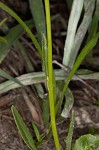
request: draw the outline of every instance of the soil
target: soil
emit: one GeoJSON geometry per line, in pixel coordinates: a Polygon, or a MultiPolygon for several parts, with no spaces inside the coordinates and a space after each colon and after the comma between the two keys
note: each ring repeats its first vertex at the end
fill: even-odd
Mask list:
{"type": "MultiPolygon", "coordinates": [[[[37,118],[31,115],[30,111],[26,103],[26,96],[21,87],[7,92],[0,95],[0,150],[28,150],[28,147],[24,143],[21,138],[16,127],[11,111],[11,105],[15,105],[19,111],[23,119],[26,123],[32,134],[34,135],[32,130],[31,123],[33,120],[37,121],[38,127],[41,133],[46,131],[42,126],[42,117],[40,113],[40,109],[41,103],[39,99],[35,104],[35,95],[37,94],[34,86],[28,86],[30,94],[29,98],[32,102],[37,110],[38,114],[37,118]]],[[[86,80],[84,85],[81,81],[71,81],[69,86],[72,91],[74,98],[75,121],[75,124],[73,137],[73,141],[82,135],[89,133],[91,133],[98,137],[99,137],[99,81],[95,80],[86,80]]],[[[51,16],[56,16],[56,19],[52,22],[53,50],[53,60],[56,60],[61,63],[63,54],[64,45],[66,34],[68,20],[70,12],[65,2],[66,1],[58,0],[56,4],[55,0],[51,0],[51,16]]],[[[19,52],[15,47],[11,47],[11,49],[8,55],[0,65],[0,67],[11,75],[15,77],[25,74],[29,72],[26,65],[25,61],[22,56],[19,52]]],[[[0,0],[12,8],[16,12],[17,12],[24,21],[31,18],[28,1],[24,0],[10,1],[0,0]]],[[[34,69],[30,72],[41,71],[41,62],[40,58],[30,40],[26,34],[21,38],[21,40],[25,47],[28,51],[28,55],[33,63],[34,69]]],[[[65,138],[67,134],[70,121],[69,117],[63,120],[59,119],[57,122],[57,127],[60,139],[61,149],[64,150],[65,148],[65,138]]],[[[98,43],[94,49],[94,55],[98,58],[95,57],[93,63],[88,63],[85,61],[81,64],[81,68],[87,68],[95,71],[99,71],[99,65],[98,61],[99,53],[99,45],[98,43]]],[[[18,23],[14,20],[11,16],[0,9],[0,21],[5,17],[9,17],[6,24],[9,29],[18,23]]],[[[42,145],[37,149],[41,150],[55,150],[54,146],[53,137],[49,140],[45,140],[42,145]]],[[[6,80],[0,76],[0,84],[6,80]]],[[[0,30],[1,34],[4,34],[1,28],[0,30]]],[[[53,68],[57,68],[56,64],[53,68]]]]}

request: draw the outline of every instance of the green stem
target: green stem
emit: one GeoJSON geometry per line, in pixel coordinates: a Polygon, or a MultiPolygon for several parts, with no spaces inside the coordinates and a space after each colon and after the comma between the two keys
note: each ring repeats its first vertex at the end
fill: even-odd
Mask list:
{"type": "Polygon", "coordinates": [[[53,135],[56,148],[56,150],[60,150],[59,138],[58,137],[56,126],[55,115],[55,110],[54,101],[55,103],[54,97],[55,99],[54,95],[53,80],[53,74],[52,59],[52,41],[51,30],[51,26],[50,11],[49,0],[45,0],[45,6],[46,16],[47,32],[48,48],[48,72],[47,83],[49,95],[49,103],[50,107],[51,123],[52,131],[53,135]]]}

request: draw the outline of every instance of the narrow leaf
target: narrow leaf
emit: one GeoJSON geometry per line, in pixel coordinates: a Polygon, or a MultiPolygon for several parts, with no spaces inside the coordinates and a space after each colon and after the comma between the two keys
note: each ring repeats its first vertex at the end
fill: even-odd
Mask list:
{"type": "Polygon", "coordinates": [[[14,78],[7,73],[1,69],[0,70],[0,76],[9,80],[13,81],[21,86],[23,86],[23,85],[18,79],[14,78]]]}
{"type": "Polygon", "coordinates": [[[18,40],[15,44],[15,45],[18,49],[24,59],[26,64],[26,68],[28,72],[32,72],[34,69],[32,65],[31,61],[28,56],[26,52],[26,49],[20,41],[18,40]]]}
{"type": "Polygon", "coordinates": [[[83,60],[88,53],[96,44],[99,37],[99,31],[87,44],[82,50],[77,59],[73,67],[73,68],[70,73],[69,76],[68,76],[62,91],[62,93],[59,101],[61,102],[66,91],[69,83],[75,73],[83,60]]]}
{"type": "Polygon", "coordinates": [[[71,109],[72,109],[74,102],[74,98],[72,93],[70,89],[68,87],[65,95],[65,100],[66,98],[65,102],[64,107],[61,114],[62,117],[67,118],[69,115],[71,109]]]}
{"type": "MultiPolygon", "coordinates": [[[[98,28],[99,18],[99,0],[97,0],[96,5],[96,9],[94,13],[93,18],[91,22],[90,28],[89,29],[89,33],[88,37],[87,42],[96,34],[98,28]]],[[[91,49],[90,53],[88,53],[87,57],[86,55],[86,59],[89,63],[89,58],[92,58],[93,56],[93,52],[91,49]]]]}
{"type": "Polygon", "coordinates": [[[43,100],[43,117],[44,123],[46,126],[49,122],[49,115],[50,117],[49,110],[49,104],[48,97],[47,95],[46,99],[43,100]]]}
{"type": "Polygon", "coordinates": [[[71,54],[71,50],[72,50],[75,38],[75,34],[76,34],[77,27],[80,17],[83,7],[84,0],[74,0],[73,3],[71,12],[68,25],[67,36],[65,42],[64,51],[63,64],[70,67],[71,69],[71,66],[69,66],[69,62],[71,57],[70,58],[71,54]]]}
{"type": "MultiPolygon", "coordinates": [[[[33,72],[35,73],[30,73],[22,75],[16,78],[25,86],[34,84],[38,85],[38,83],[44,83],[45,81],[45,73],[43,72],[33,72]]],[[[12,81],[8,81],[10,80],[6,81],[0,84],[0,94],[1,94],[10,90],[20,87],[20,85],[12,81]]],[[[79,78],[86,80],[90,79],[91,80],[98,80],[99,82],[99,73],[97,72],[92,72],[94,73],[83,74],[81,75],[80,73],[79,78]]],[[[67,78],[68,74],[62,74],[62,70],[56,70],[55,73],[55,78],[56,76],[55,80],[58,81],[63,81],[67,78]]],[[[72,79],[70,80],[78,80],[78,77],[74,75],[72,79]]]]}
{"type": "MultiPolygon", "coordinates": [[[[7,44],[0,42],[0,64],[2,62],[7,55],[10,50],[10,46],[12,46],[16,41],[17,40],[21,37],[24,32],[24,30],[20,24],[17,25],[11,29],[10,30],[6,36],[4,38],[7,40],[8,44],[7,44]]],[[[29,28],[33,27],[33,22],[34,21],[30,20],[25,22],[26,24],[29,28]]]]}
{"type": "Polygon", "coordinates": [[[7,18],[5,18],[0,22],[0,26],[1,26],[6,22],[7,18]]]}
{"type": "Polygon", "coordinates": [[[43,1],[41,0],[29,0],[30,9],[32,14],[36,29],[37,29],[38,38],[40,46],[42,47],[42,35],[43,33],[46,38],[46,28],[45,17],[43,5],[43,1]]]}
{"type": "Polygon", "coordinates": [[[42,53],[43,61],[44,71],[47,78],[48,75],[48,47],[47,40],[44,34],[42,34],[42,53]]]}
{"type": "Polygon", "coordinates": [[[40,55],[41,56],[42,56],[42,52],[40,46],[35,37],[31,31],[28,27],[24,22],[25,21],[21,21],[23,20],[12,10],[7,6],[1,2],[0,3],[0,8],[1,8],[7,12],[17,20],[25,30],[28,34],[33,42],[38,51],[38,52],[40,55]]]}
{"type": "Polygon", "coordinates": [[[11,108],[15,122],[19,131],[20,134],[24,141],[31,150],[37,150],[37,148],[36,147],[33,139],[32,136],[29,131],[22,119],[15,106],[12,106],[11,108]]]}
{"type": "Polygon", "coordinates": [[[84,16],[80,25],[78,29],[77,30],[76,35],[75,33],[75,38],[72,49],[71,50],[71,54],[69,59],[69,63],[68,64],[64,64],[70,67],[71,68],[72,68],[77,57],[78,52],[81,46],[83,40],[87,31],[89,26],[92,19],[93,11],[94,13],[95,4],[95,0],[89,0],[91,1],[87,0],[84,0],[84,12],[85,10],[84,16]]]}
{"type": "MultiPolygon", "coordinates": [[[[69,128],[68,132],[68,136],[66,138],[66,150],[71,150],[72,140],[73,133],[74,125],[74,111],[72,111],[72,114],[69,128]]],[[[79,148],[79,150],[80,150],[80,149],[79,148]]]]}
{"type": "Polygon", "coordinates": [[[36,137],[39,143],[40,142],[42,141],[42,140],[38,129],[36,125],[34,124],[36,123],[32,123],[33,128],[36,135],[36,137]]]}

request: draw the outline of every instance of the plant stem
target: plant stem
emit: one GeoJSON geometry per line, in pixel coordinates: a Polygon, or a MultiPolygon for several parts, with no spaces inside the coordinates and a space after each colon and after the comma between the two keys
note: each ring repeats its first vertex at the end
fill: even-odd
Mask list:
{"type": "Polygon", "coordinates": [[[46,16],[47,32],[48,48],[48,72],[47,83],[49,95],[49,101],[50,109],[51,123],[52,131],[53,135],[56,148],[56,150],[60,150],[60,147],[59,140],[56,127],[55,114],[55,108],[54,104],[55,100],[54,97],[55,99],[54,95],[53,80],[53,74],[52,59],[52,41],[51,30],[51,26],[50,11],[49,0],[45,0],[45,6],[46,16]]]}

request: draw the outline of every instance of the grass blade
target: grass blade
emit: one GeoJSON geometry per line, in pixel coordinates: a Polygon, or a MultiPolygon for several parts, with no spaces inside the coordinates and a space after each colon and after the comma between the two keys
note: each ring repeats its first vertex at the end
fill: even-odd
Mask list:
{"type": "MultiPolygon", "coordinates": [[[[33,72],[35,73],[30,73],[22,75],[16,78],[25,86],[34,84],[43,83],[45,82],[45,73],[43,72],[35,72],[37,73],[33,72]]],[[[7,92],[10,90],[17,88],[19,88],[21,85],[18,84],[13,81],[7,80],[9,81],[6,81],[0,84],[0,94],[7,92]]],[[[79,77],[80,78],[86,80],[90,79],[91,80],[99,80],[99,73],[97,72],[92,72],[94,73],[82,74],[78,75],[79,77]]],[[[62,70],[58,70],[56,71],[55,72],[55,78],[56,76],[55,80],[58,81],[62,81],[67,80],[65,79],[69,76],[67,74],[63,74],[61,77],[61,74],[62,70]]],[[[72,79],[73,80],[78,80],[78,77],[74,75],[72,79]]]]}
{"type": "Polygon", "coordinates": [[[12,106],[11,108],[15,122],[17,126],[19,132],[24,141],[28,146],[31,150],[37,150],[37,148],[36,147],[33,139],[32,136],[29,131],[22,119],[15,106],[12,106]]]}
{"type": "Polygon", "coordinates": [[[28,27],[16,13],[7,6],[1,2],[0,3],[0,8],[1,8],[7,12],[16,19],[19,23],[20,25],[21,23],[21,25],[28,34],[33,42],[38,51],[39,54],[42,58],[42,52],[40,46],[35,37],[31,31],[28,27]]]}
{"type": "MultiPolygon", "coordinates": [[[[99,16],[99,8],[98,10],[99,6],[99,0],[97,0],[96,4],[96,8],[92,21],[89,29],[89,33],[87,41],[87,43],[90,39],[91,41],[91,39],[96,33],[98,28],[99,16]]],[[[89,54],[86,56],[86,60],[88,61],[90,60],[88,59],[93,57],[93,51],[91,50],[89,54]]]]}
{"type": "Polygon", "coordinates": [[[95,13],[94,14],[93,19],[91,23],[91,25],[89,31],[88,41],[91,40],[92,37],[96,34],[99,20],[99,8],[98,10],[99,6],[99,0],[97,0],[96,5],[95,13]]]}
{"type": "MultiPolygon", "coordinates": [[[[72,114],[69,128],[68,132],[68,136],[66,138],[66,150],[71,150],[72,139],[74,126],[74,111],[72,111],[72,114]]],[[[80,149],[79,148],[79,150],[80,150],[80,149]]]]}
{"type": "Polygon", "coordinates": [[[85,11],[83,19],[79,27],[75,36],[75,38],[71,52],[69,63],[69,67],[72,68],[74,64],[76,58],[81,45],[83,40],[85,36],[89,26],[92,20],[92,17],[95,6],[95,0],[89,0],[91,1],[87,0],[84,0],[84,11],[85,11]]]}
{"type": "Polygon", "coordinates": [[[7,73],[1,69],[0,70],[0,76],[9,80],[13,81],[23,87],[24,86],[18,79],[14,78],[7,73]]]}
{"type": "Polygon", "coordinates": [[[87,44],[82,50],[77,59],[73,67],[73,68],[70,73],[69,76],[68,76],[62,91],[62,93],[60,97],[60,100],[59,101],[61,102],[66,91],[69,83],[75,73],[83,60],[85,57],[89,52],[96,44],[99,37],[99,31],[87,44]]]}
{"type": "Polygon", "coordinates": [[[29,0],[30,8],[33,18],[35,25],[35,26],[37,30],[38,37],[40,46],[42,47],[42,35],[43,33],[46,38],[46,30],[45,17],[43,5],[43,1],[39,0],[29,0]]]}
{"type": "Polygon", "coordinates": [[[0,22],[0,26],[1,26],[6,22],[7,18],[5,18],[0,22]]]}
{"type": "MultiPolygon", "coordinates": [[[[0,64],[2,62],[7,55],[10,49],[10,46],[16,42],[16,40],[17,40],[21,37],[24,32],[24,30],[20,24],[17,25],[11,29],[10,30],[6,36],[4,37],[8,42],[8,44],[2,43],[0,41],[0,64]]],[[[34,21],[30,20],[25,22],[26,24],[29,28],[33,27],[33,22],[34,21]]]]}
{"type": "Polygon", "coordinates": [[[63,64],[70,67],[71,69],[71,66],[69,66],[69,63],[72,51],[71,53],[71,49],[72,50],[75,38],[75,34],[77,29],[77,27],[80,17],[83,7],[84,0],[74,0],[73,3],[71,12],[69,22],[68,24],[67,37],[65,41],[64,51],[63,64]]]}
{"type": "Polygon", "coordinates": [[[25,48],[19,40],[15,43],[15,45],[18,49],[20,53],[24,59],[25,60],[26,68],[28,72],[32,72],[34,69],[30,60],[26,52],[26,49],[25,48]]]}
{"type": "Polygon", "coordinates": [[[48,47],[47,40],[44,34],[42,34],[42,53],[43,61],[44,71],[47,78],[48,75],[48,47]]]}
{"type": "Polygon", "coordinates": [[[37,139],[39,143],[40,142],[42,141],[42,140],[38,129],[36,125],[34,124],[36,123],[32,123],[33,128],[37,139]]]}
{"type": "Polygon", "coordinates": [[[49,110],[49,105],[48,96],[44,99],[43,100],[43,116],[44,124],[47,125],[48,125],[49,121],[49,115],[50,117],[49,110]]]}
{"type": "Polygon", "coordinates": [[[70,89],[68,87],[65,95],[65,102],[64,107],[61,114],[62,117],[67,118],[69,115],[71,109],[72,109],[74,102],[74,98],[72,93],[70,89]]]}
{"type": "MultiPolygon", "coordinates": [[[[32,41],[37,49],[38,52],[41,57],[42,60],[42,51],[40,46],[38,42],[35,37],[31,31],[28,27],[16,13],[7,6],[1,2],[0,3],[0,7],[6,11],[12,16],[20,23],[18,24],[22,24],[21,25],[28,34],[30,37],[32,41]]],[[[43,88],[40,86],[42,85],[36,86],[37,89],[39,89],[39,87],[42,88],[42,91],[43,91],[43,88]]]]}

